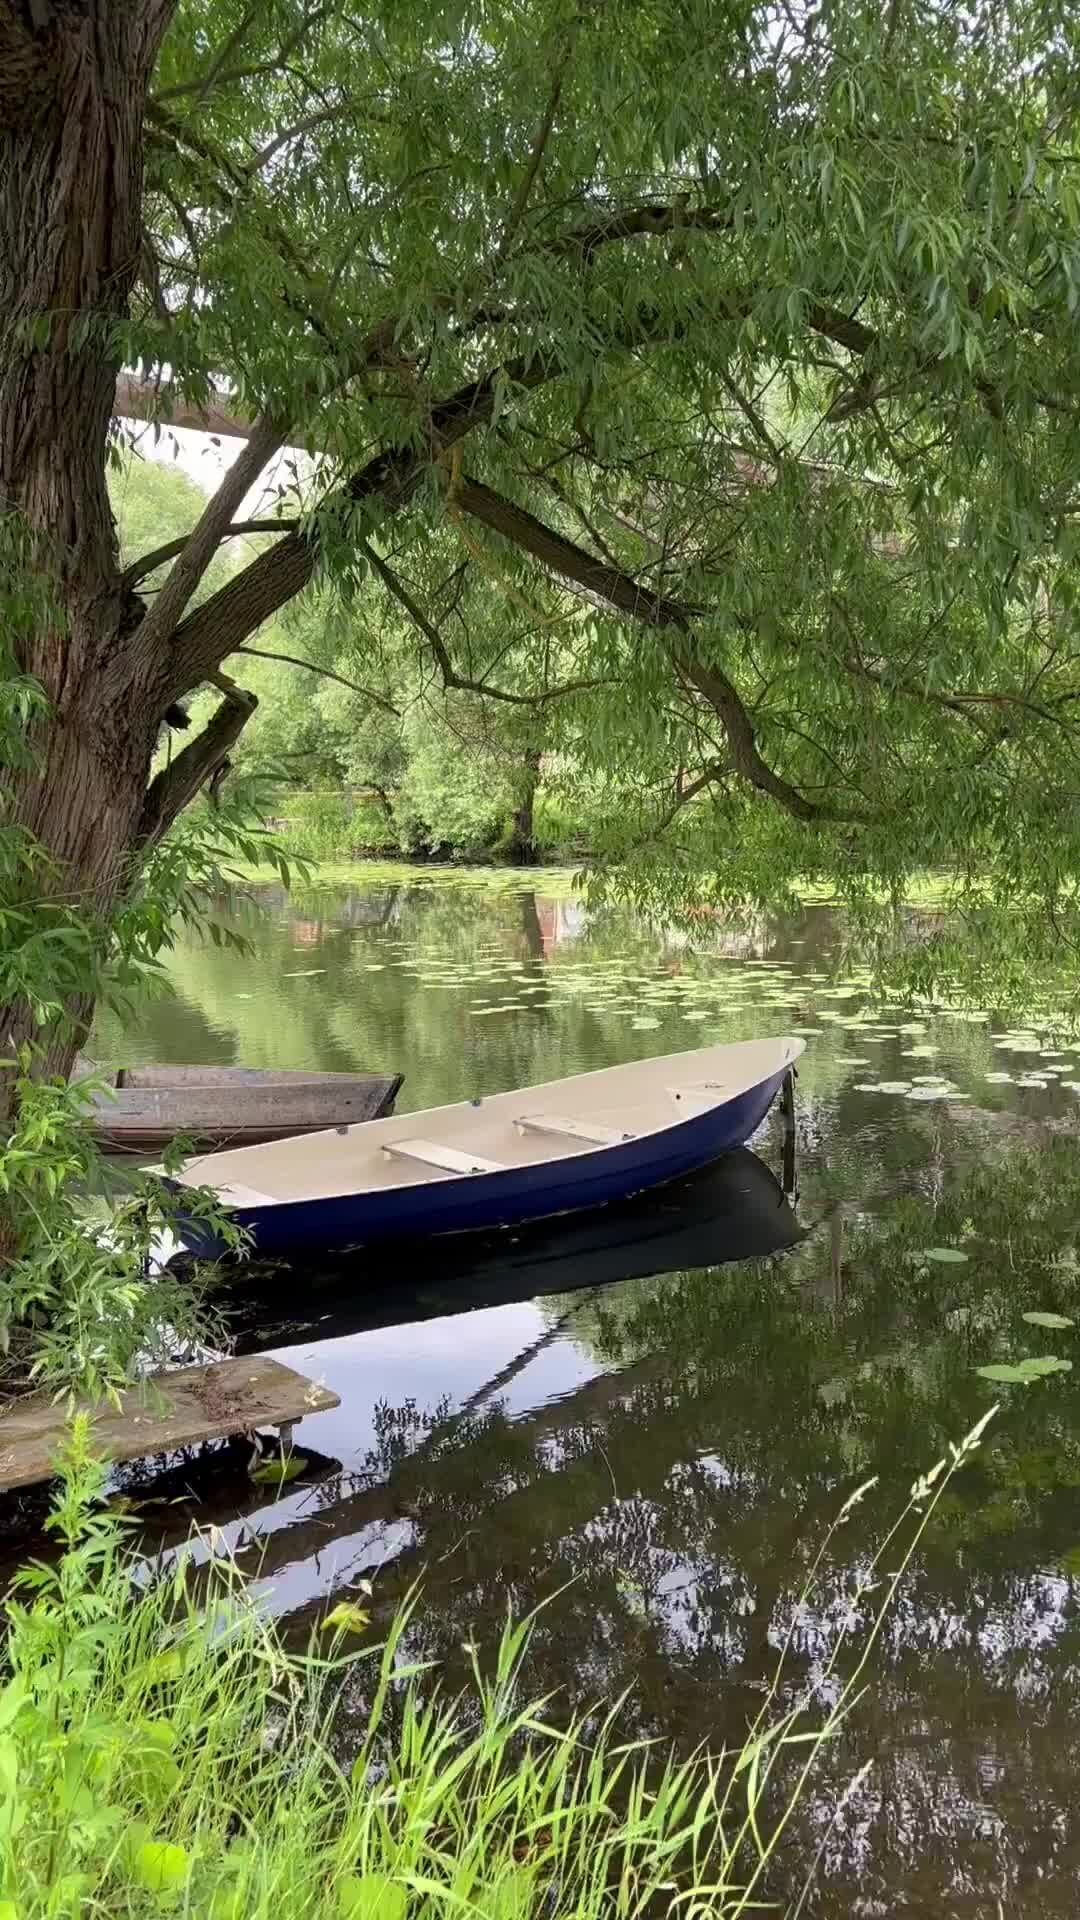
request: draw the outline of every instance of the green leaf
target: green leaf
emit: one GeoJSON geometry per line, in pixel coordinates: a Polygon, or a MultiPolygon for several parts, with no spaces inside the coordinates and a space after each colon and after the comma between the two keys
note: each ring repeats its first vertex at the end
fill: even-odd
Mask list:
{"type": "Polygon", "coordinates": [[[982,1377],[999,1383],[1030,1385],[1036,1380],[1072,1370],[1072,1362],[1055,1356],[1028,1357],[1017,1363],[992,1363],[974,1369],[982,1377]]]}
{"type": "Polygon", "coordinates": [[[399,1884],[384,1875],[370,1874],[351,1877],[337,1886],[337,1912],[341,1920],[404,1920],[407,1904],[406,1892],[399,1884]]]}
{"type": "Polygon", "coordinates": [[[135,1876],[142,1887],[153,1893],[165,1893],[174,1891],[184,1884],[190,1871],[191,1857],[183,1846],[165,1841],[152,1840],[143,1843],[135,1854],[135,1876]]]}
{"type": "Polygon", "coordinates": [[[1073,1327],[1074,1323],[1070,1318],[1051,1311],[1033,1310],[1022,1313],[1022,1318],[1026,1323],[1048,1329],[1063,1330],[1073,1327]]]}
{"type": "Polygon", "coordinates": [[[338,1630],[357,1633],[361,1632],[369,1625],[370,1615],[365,1609],[353,1603],[340,1601],[320,1622],[321,1630],[338,1630]]]}
{"type": "Polygon", "coordinates": [[[15,1677],[0,1693],[0,1730],[8,1726],[15,1717],[28,1697],[25,1684],[20,1677],[15,1677]]]}
{"type": "Polygon", "coordinates": [[[482,1912],[492,1920],[525,1920],[532,1906],[535,1875],[529,1870],[518,1868],[507,1874],[488,1892],[476,1901],[482,1912]]]}

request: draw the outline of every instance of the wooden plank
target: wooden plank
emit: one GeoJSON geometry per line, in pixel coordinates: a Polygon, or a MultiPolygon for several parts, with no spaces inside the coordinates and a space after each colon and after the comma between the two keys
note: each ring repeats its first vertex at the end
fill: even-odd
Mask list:
{"type": "MultiPolygon", "coordinates": [[[[120,1410],[106,1405],[89,1406],[95,1447],[115,1463],[263,1427],[278,1427],[340,1405],[340,1396],[270,1357],[258,1355],[160,1373],[121,1395],[120,1410]]],[[[0,1491],[31,1484],[51,1477],[55,1458],[63,1442],[67,1420],[66,1407],[39,1393],[15,1401],[0,1417],[0,1491]]]]}
{"type": "Polygon", "coordinates": [[[407,1159],[448,1172],[460,1174],[489,1173],[505,1170],[505,1164],[418,1137],[383,1144],[383,1151],[388,1155],[407,1159]]]}
{"type": "Polygon", "coordinates": [[[519,1129],[555,1136],[562,1136],[592,1144],[604,1146],[620,1144],[632,1139],[633,1135],[619,1129],[580,1119],[542,1114],[520,1116],[514,1123],[519,1129]]]}

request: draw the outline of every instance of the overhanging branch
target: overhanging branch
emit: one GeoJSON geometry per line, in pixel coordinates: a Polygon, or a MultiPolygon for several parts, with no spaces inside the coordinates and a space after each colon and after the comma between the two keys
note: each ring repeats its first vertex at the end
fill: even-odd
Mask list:
{"type": "Polygon", "coordinates": [[[152,608],[146,613],[136,636],[136,645],[150,657],[171,639],[192,595],[231,524],[236,509],[262,473],[268,461],[285,443],[285,429],[276,421],[264,416],[255,422],[248,441],[223,478],[178,554],[152,608]]]}
{"type": "Polygon", "coordinates": [[[534,708],[571,695],[594,690],[608,683],[598,678],[584,678],[531,694],[519,694],[498,687],[486,681],[460,675],[453,666],[449,653],[439,631],[395,572],[370,544],[365,542],[362,548],[373,570],[391,596],[398,602],[428,643],[439,670],[445,690],[466,691],[517,706],[534,708]]]}
{"type": "Polygon", "coordinates": [[[221,703],[204,729],[154,777],[147,790],[136,839],[137,846],[144,851],[161,839],[173,822],[222,764],[258,704],[254,695],[230,684],[221,703]]]}
{"type": "Polygon", "coordinates": [[[854,815],[829,808],[812,801],[767,765],[757,747],[753,722],[736,687],[720,667],[699,661],[691,642],[695,608],[650,591],[621,570],[601,562],[538,520],[534,515],[475,480],[463,479],[454,496],[457,505],[568,581],[630,617],[662,631],[667,652],[682,681],[708,702],[724,728],[734,770],[756,789],[770,797],[787,812],[806,823],[856,819],[854,815]]]}
{"type": "Polygon", "coordinates": [[[330,669],[290,654],[275,652],[244,645],[235,649],[238,654],[283,663],[305,670],[317,676],[339,684],[364,697],[394,717],[399,717],[400,711],[389,699],[370,688],[330,669]]]}
{"type": "MultiPolygon", "coordinates": [[[[127,589],[133,588],[157,569],[183,552],[191,536],[189,532],[170,541],[142,556],[129,567],[122,576],[122,586],[127,589]]],[[[255,519],[249,521],[233,523],[222,532],[219,538],[219,544],[233,537],[261,533],[284,534],[295,530],[300,522],[286,519],[255,519]]]]}

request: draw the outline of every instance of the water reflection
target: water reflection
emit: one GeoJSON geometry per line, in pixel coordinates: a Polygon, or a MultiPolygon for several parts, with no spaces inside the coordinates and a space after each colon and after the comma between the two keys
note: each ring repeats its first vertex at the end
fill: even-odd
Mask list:
{"type": "MultiPolygon", "coordinates": [[[[885,1217],[851,1218],[839,1262],[826,1230],[777,1259],[627,1281],[618,1287],[490,1310],[467,1323],[433,1321],[294,1352],[297,1361],[349,1382],[355,1470],[327,1484],[269,1541],[263,1572],[301,1637],[322,1613],[321,1591],[373,1574],[383,1610],[424,1575],[423,1648],[458,1670],[463,1641],[490,1641],[504,1608],[545,1604],[534,1644],[533,1679],[577,1699],[628,1690],[628,1714],[639,1731],[693,1743],[739,1738],[766,1685],[819,1541],[857,1475],[876,1467],[883,1485],[837,1538],[793,1635],[791,1690],[820,1670],[883,1520],[903,1505],[911,1478],[984,1410],[989,1392],[972,1369],[991,1354],[1036,1351],[1047,1338],[1020,1318],[1030,1304],[1076,1313],[1080,1154],[1065,1140],[1036,1155],[1010,1145],[929,1195],[911,1192],[885,1217]],[[966,1260],[945,1266],[924,1256],[938,1244],[965,1250],[966,1260]]],[[[870,1693],[793,1826],[779,1875],[798,1876],[826,1834],[818,1911],[996,1914],[996,1900],[1037,1894],[1040,1914],[1076,1910],[1075,1699],[1080,1641],[1071,1549],[1079,1533],[1080,1428],[1069,1378],[1008,1398],[991,1445],[949,1495],[885,1631],[870,1693]],[[851,1799],[841,1797],[859,1763],[872,1755],[875,1772],[851,1799]]]]}
{"type": "MultiPolygon", "coordinates": [[[[911,1480],[989,1405],[977,1365],[1049,1352],[1070,1356],[1075,1333],[1034,1328],[1022,1314],[1047,1309],[1080,1321],[1080,1145],[1074,1124],[1076,1052],[992,1020],[873,1007],[860,980],[831,973],[841,934],[827,913],[783,929],[705,930],[694,948],[618,922],[545,924],[540,899],[424,885],[349,891],[281,910],[248,962],[208,948],[177,955],[184,1027],[163,1004],[139,1035],[140,1057],[244,1058],[253,1064],[404,1067],[407,1106],[746,1033],[813,1026],[800,1089],[800,1238],[781,1205],[771,1217],[779,1239],[735,1248],[736,1207],[695,1218],[643,1210],[606,1242],[573,1225],[495,1252],[434,1245],[395,1272],[362,1259],[333,1272],[246,1277],[245,1335],[338,1388],[342,1408],[302,1427],[299,1441],[324,1455],[314,1479],[261,1506],[248,1498],[226,1529],[299,1639],[350,1581],[373,1574],[381,1614],[422,1574],[427,1594],[417,1641],[459,1672],[465,1640],[489,1644],[508,1602],[521,1611],[541,1601],[532,1679],[574,1701],[627,1690],[631,1723],[684,1744],[741,1738],[797,1608],[790,1687],[817,1675],[880,1528],[903,1505],[911,1480]],[[831,1544],[817,1589],[800,1608],[799,1593],[828,1523],[859,1477],[877,1471],[882,1485],[831,1544]],[[200,1021],[209,1055],[189,1052],[200,1021]]],[[[771,1891],[780,1899],[821,1850],[818,1914],[1071,1915],[1077,1908],[1080,1832],[1076,1807],[1080,1444],[1076,1373],[1010,1390],[981,1459],[951,1490],[885,1631],[869,1694],[790,1828],[771,1891]],[[874,1771],[846,1798],[845,1787],[867,1757],[874,1771]]],[[[757,1142],[745,1192],[776,1200],[782,1133],[776,1116],[757,1142]]]]}

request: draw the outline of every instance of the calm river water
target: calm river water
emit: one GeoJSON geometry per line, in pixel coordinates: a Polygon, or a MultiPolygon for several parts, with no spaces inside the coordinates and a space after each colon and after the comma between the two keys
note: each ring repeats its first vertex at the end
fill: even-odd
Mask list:
{"type": "Polygon", "coordinates": [[[827,1698],[829,1649],[840,1626],[868,1613],[852,1587],[917,1476],[1000,1395],[1003,1405],[977,1461],[954,1482],[888,1618],[863,1699],[791,1824],[770,1891],[783,1901],[819,1853],[818,1885],[805,1910],[826,1915],[1075,1915],[1080,1885],[1080,1373],[995,1390],[975,1368],[1044,1353],[1069,1357],[1075,1332],[1025,1322],[1029,1311],[1080,1319],[1080,1050],[979,1012],[942,1015],[871,1003],[864,979],[841,970],[841,928],[825,908],[788,925],[733,932],[707,926],[691,945],[617,919],[590,920],[560,879],[359,871],[354,885],[266,896],[245,922],[251,954],[184,944],[169,962],[175,995],[146,1011],[132,1037],[105,1020],[96,1045],[115,1057],[404,1071],[399,1111],[725,1038],[803,1030],[796,1208],[784,1202],[778,1116],[731,1169],[596,1230],[554,1229],[496,1251],[435,1244],[407,1265],[358,1255],[337,1270],[240,1277],[248,1338],[335,1387],[343,1404],[299,1429],[309,1472],[275,1501],[226,1469],[200,1514],[261,1565],[263,1590],[301,1640],[333,1596],[372,1578],[380,1613],[425,1576],[416,1640],[459,1672],[465,1641],[490,1642],[504,1613],[544,1602],[531,1649],[534,1684],[579,1702],[626,1691],[629,1724],[688,1747],[741,1739],[791,1626],[788,1695],[816,1680],[827,1698]],[[875,1472],[881,1480],[830,1544],[810,1593],[801,1589],[829,1522],[858,1481],[875,1472]]]}

